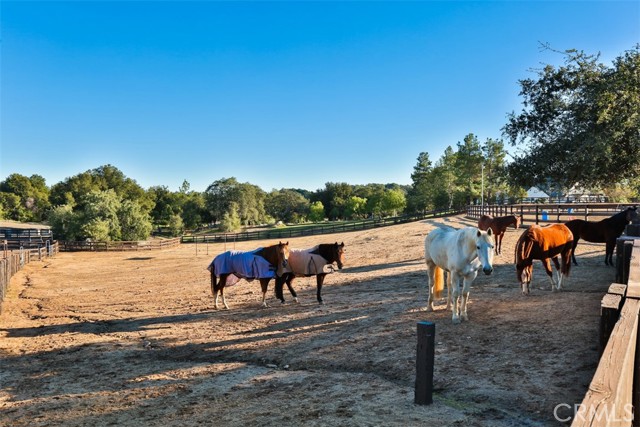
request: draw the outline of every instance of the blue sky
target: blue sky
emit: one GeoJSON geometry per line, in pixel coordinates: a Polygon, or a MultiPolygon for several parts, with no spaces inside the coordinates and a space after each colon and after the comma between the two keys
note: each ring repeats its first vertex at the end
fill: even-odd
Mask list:
{"type": "Polygon", "coordinates": [[[15,2],[3,0],[0,4],[0,181],[12,173],[43,175],[49,185],[98,166],[111,163],[145,188],[163,184],[175,191],[186,178],[193,190],[202,191],[215,180],[231,177],[260,186],[265,191],[284,188],[322,189],[327,182],[408,184],[419,153],[426,151],[435,162],[449,144],[453,147],[470,132],[480,139],[499,138],[508,113],[522,109],[518,80],[536,77],[532,70],[544,64],[562,65],[562,55],[540,49],[541,41],[558,50],[577,49],[600,54],[605,65],[640,41],[640,1],[523,1],[307,2],[127,1],[15,2]]]}

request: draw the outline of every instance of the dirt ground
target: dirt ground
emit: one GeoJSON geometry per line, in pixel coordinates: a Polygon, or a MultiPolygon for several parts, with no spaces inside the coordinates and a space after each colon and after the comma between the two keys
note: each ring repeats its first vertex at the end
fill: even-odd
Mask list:
{"type": "Polygon", "coordinates": [[[508,230],[492,276],[479,275],[473,285],[469,306],[470,321],[455,326],[440,300],[434,313],[425,311],[427,295],[423,247],[424,236],[439,222],[457,227],[474,224],[460,216],[357,232],[291,239],[290,246],[301,248],[343,240],[348,253],[344,270],[328,275],[323,290],[324,306],[316,304],[314,278],[295,279],[301,303],[295,304],[285,289],[286,306],[275,300],[271,282],[268,295],[270,307],[262,309],[259,281],[241,282],[226,290],[230,310],[214,310],[206,266],[215,255],[229,249],[248,250],[275,242],[244,242],[233,244],[187,245],[161,251],[101,253],[62,253],[46,261],[31,263],[12,279],[0,319],[0,426],[186,426],[209,425],[236,426],[559,426],[553,411],[562,419],[571,415],[566,406],[581,402],[598,362],[599,300],[615,277],[614,268],[604,266],[604,245],[581,242],[577,251],[579,266],[573,268],[566,291],[553,294],[540,263],[535,263],[532,295],[523,296],[517,285],[513,260],[514,245],[522,230],[508,230]],[[427,406],[414,405],[416,323],[427,319],[436,323],[434,404],[427,406]]]}

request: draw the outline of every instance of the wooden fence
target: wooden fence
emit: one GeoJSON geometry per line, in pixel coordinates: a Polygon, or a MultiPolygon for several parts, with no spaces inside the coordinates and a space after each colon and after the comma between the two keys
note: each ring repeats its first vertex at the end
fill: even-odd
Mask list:
{"type": "Polygon", "coordinates": [[[611,216],[621,211],[630,204],[608,203],[576,203],[542,204],[535,203],[533,204],[491,205],[471,205],[467,207],[466,215],[471,218],[475,219],[479,219],[481,215],[485,214],[493,216],[501,216],[512,215],[519,216],[522,224],[556,223],[565,222],[574,219],[580,219],[592,221],[597,221],[611,216]]]}
{"type": "Polygon", "coordinates": [[[160,239],[144,241],[113,241],[109,242],[99,241],[95,242],[89,241],[63,241],[59,242],[60,246],[60,251],[139,251],[171,248],[177,246],[181,243],[181,239],[178,237],[170,239],[160,239]]]}
{"type": "Polygon", "coordinates": [[[365,230],[426,219],[460,214],[465,212],[463,211],[450,209],[451,210],[438,210],[417,214],[377,219],[373,219],[344,223],[329,223],[325,225],[317,226],[306,228],[294,228],[272,229],[257,231],[253,231],[238,233],[220,233],[204,235],[186,235],[181,238],[182,243],[222,243],[238,241],[280,239],[285,239],[298,237],[365,230]]]}
{"type": "Polygon", "coordinates": [[[6,240],[0,258],[0,313],[2,310],[2,303],[5,297],[10,280],[13,276],[27,264],[32,261],[41,260],[46,257],[54,256],[59,250],[59,246],[57,242],[49,243],[42,247],[37,249],[7,250],[6,240]]]}
{"type": "MultiPolygon", "coordinates": [[[[638,337],[638,327],[640,316],[640,238],[627,236],[618,240],[616,254],[616,279],[625,282],[612,284],[601,302],[600,343],[601,356],[599,364],[582,403],[574,406],[573,427],[597,426],[640,426],[640,381],[640,357],[638,337]]],[[[627,235],[636,233],[638,227],[630,224],[627,228],[627,235]]]]}

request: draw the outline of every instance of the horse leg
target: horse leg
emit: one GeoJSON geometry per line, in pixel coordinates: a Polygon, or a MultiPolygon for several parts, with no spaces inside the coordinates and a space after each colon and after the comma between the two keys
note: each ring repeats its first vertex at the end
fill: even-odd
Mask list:
{"type": "Polygon", "coordinates": [[[451,294],[452,290],[451,277],[451,273],[447,271],[446,273],[447,275],[446,283],[447,289],[447,304],[445,310],[451,310],[452,306],[452,299],[451,294]]]}
{"type": "Polygon", "coordinates": [[[286,280],[287,288],[288,286],[289,291],[293,297],[296,303],[298,303],[297,293],[296,292],[292,285],[292,283],[295,277],[296,276],[292,273],[286,280]]]}
{"type": "Polygon", "coordinates": [[[224,307],[227,309],[229,308],[226,302],[224,295],[224,288],[226,283],[226,279],[228,275],[221,273],[219,282],[216,283],[216,279],[215,274],[212,273],[211,281],[211,285],[212,291],[214,298],[214,308],[218,310],[218,298],[221,294],[224,307]]]}
{"type": "Polygon", "coordinates": [[[606,243],[605,264],[607,265],[614,266],[612,258],[613,254],[613,250],[615,246],[616,242],[615,239],[613,240],[608,240],[606,243]]]}
{"type": "Polygon", "coordinates": [[[470,291],[470,287],[478,272],[474,272],[464,277],[463,282],[462,296],[461,309],[461,319],[468,322],[467,305],[470,291]]]}
{"type": "Polygon", "coordinates": [[[321,273],[323,274],[319,274],[316,276],[317,280],[317,298],[318,301],[322,306],[323,302],[321,295],[321,292],[324,279],[326,275],[326,273],[321,273]]]}
{"type": "Polygon", "coordinates": [[[458,273],[454,271],[450,271],[450,275],[451,279],[453,305],[452,314],[452,323],[457,324],[461,322],[460,318],[458,300],[460,294],[459,281],[459,277],[458,273]]]}
{"type": "Polygon", "coordinates": [[[434,311],[434,304],[433,299],[434,301],[433,295],[435,284],[435,264],[431,264],[427,263],[428,288],[427,311],[434,311]]]}
{"type": "Polygon", "coordinates": [[[563,277],[563,275],[560,263],[557,256],[556,256],[552,258],[552,260],[556,268],[557,285],[557,289],[560,290],[562,289],[563,277]]]}
{"type": "Polygon", "coordinates": [[[262,307],[268,307],[268,305],[266,302],[266,295],[268,287],[268,284],[270,279],[259,279],[260,281],[261,286],[262,290],[262,307]]]}
{"type": "Polygon", "coordinates": [[[496,236],[496,254],[501,254],[501,249],[504,233],[501,233],[496,236]]]}
{"type": "Polygon", "coordinates": [[[572,249],[571,258],[573,262],[573,264],[577,266],[578,265],[575,256],[575,250],[577,246],[579,239],[579,237],[576,237],[574,234],[574,240],[572,245],[572,249]]]}
{"type": "Polygon", "coordinates": [[[541,260],[541,261],[543,265],[551,283],[551,290],[555,292],[555,287],[556,283],[554,278],[553,277],[553,271],[551,267],[550,258],[545,258],[547,259],[541,260]]]}
{"type": "Polygon", "coordinates": [[[284,283],[286,279],[286,274],[282,276],[276,276],[275,283],[275,292],[276,298],[280,300],[283,305],[285,302],[283,295],[283,289],[284,283]]]}

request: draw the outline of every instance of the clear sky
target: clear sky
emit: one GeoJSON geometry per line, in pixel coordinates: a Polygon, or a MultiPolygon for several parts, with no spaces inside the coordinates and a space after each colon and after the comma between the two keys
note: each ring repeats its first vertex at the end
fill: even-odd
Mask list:
{"type": "Polygon", "coordinates": [[[640,42],[640,1],[490,1],[338,2],[99,1],[0,1],[1,38],[0,111],[0,181],[11,173],[43,175],[49,186],[97,166],[112,164],[145,188],[163,184],[175,192],[186,178],[192,190],[203,191],[215,180],[232,177],[268,190],[286,188],[322,189],[327,182],[408,184],[419,153],[426,151],[435,162],[447,146],[455,147],[469,132],[481,139],[499,138],[509,112],[522,109],[518,80],[537,76],[532,70],[543,64],[562,65],[562,55],[540,49],[540,41],[558,50],[575,49],[601,54],[602,62],[610,66],[613,59],[640,42]]]}

